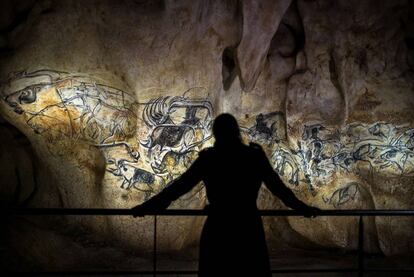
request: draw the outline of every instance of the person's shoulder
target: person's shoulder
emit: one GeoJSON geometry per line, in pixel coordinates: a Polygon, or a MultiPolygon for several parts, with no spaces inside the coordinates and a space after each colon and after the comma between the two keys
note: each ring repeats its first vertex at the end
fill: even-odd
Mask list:
{"type": "Polygon", "coordinates": [[[213,158],[210,157],[212,157],[211,152],[212,152],[211,147],[209,147],[198,151],[198,156],[193,162],[193,164],[204,164],[213,158]]]}
{"type": "Polygon", "coordinates": [[[213,147],[208,147],[206,148],[205,148],[200,151],[199,152],[199,157],[204,157],[210,155],[211,155],[211,154],[213,151],[213,147]]]}
{"type": "Polygon", "coordinates": [[[253,142],[250,142],[249,144],[249,148],[250,148],[257,151],[263,151],[263,149],[261,145],[253,142]]]}
{"type": "Polygon", "coordinates": [[[261,145],[253,142],[250,142],[248,147],[252,154],[257,157],[260,158],[266,157],[265,151],[264,150],[261,145]]]}

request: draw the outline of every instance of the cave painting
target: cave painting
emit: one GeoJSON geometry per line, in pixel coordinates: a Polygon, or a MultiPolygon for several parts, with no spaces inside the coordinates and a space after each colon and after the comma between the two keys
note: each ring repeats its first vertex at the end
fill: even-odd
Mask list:
{"type": "Polygon", "coordinates": [[[322,196],[322,199],[326,205],[327,204],[331,205],[335,208],[338,208],[343,205],[351,201],[355,200],[355,199],[358,194],[360,189],[359,184],[355,182],[351,182],[342,187],[341,187],[333,192],[329,197],[325,196],[322,196]]]}
{"type": "Polygon", "coordinates": [[[136,120],[132,105],[134,101],[133,95],[127,93],[121,90],[92,81],[84,76],[49,70],[41,70],[28,73],[22,72],[13,74],[7,83],[12,92],[6,92],[4,86],[2,92],[4,101],[18,114],[23,114],[27,124],[36,133],[55,137],[63,136],[73,139],[80,139],[98,144],[112,143],[123,140],[132,135],[136,120]]]}
{"type": "Polygon", "coordinates": [[[180,174],[175,169],[180,167],[187,168],[204,143],[210,140],[213,111],[211,103],[205,99],[190,99],[184,96],[166,96],[139,103],[135,100],[135,96],[119,89],[104,85],[89,77],[65,72],[48,70],[40,70],[32,72],[24,72],[14,73],[2,86],[2,100],[17,114],[23,117],[26,124],[37,134],[41,135],[49,142],[61,139],[81,141],[100,149],[105,153],[107,165],[106,170],[120,180],[120,188],[127,190],[133,188],[144,193],[146,198],[156,192],[155,187],[163,186],[180,174]],[[144,135],[137,135],[137,120],[141,121],[139,133],[144,135]]]}
{"type": "MultiPolygon", "coordinates": [[[[184,96],[163,96],[139,103],[134,94],[106,85],[96,79],[83,75],[51,70],[38,70],[38,71],[13,73],[7,81],[2,83],[1,91],[3,103],[25,122],[28,127],[51,143],[56,140],[67,139],[84,142],[103,151],[106,158],[106,171],[118,179],[120,189],[129,190],[134,189],[143,193],[145,199],[156,193],[188,167],[199,151],[212,143],[211,125],[214,117],[214,109],[208,98],[203,99],[184,96]]],[[[410,176],[414,175],[414,129],[383,122],[378,122],[371,124],[354,122],[339,128],[315,124],[304,124],[301,137],[287,139],[285,115],[279,110],[252,116],[249,124],[240,124],[243,137],[247,140],[262,144],[266,149],[275,169],[286,182],[293,186],[305,185],[311,192],[315,192],[315,184],[325,184],[336,173],[350,174],[363,167],[373,170],[379,170],[390,175],[410,176]]],[[[351,183],[337,189],[329,196],[322,196],[323,202],[338,207],[355,198],[359,191],[358,183],[351,183]]]]}
{"type": "Polygon", "coordinates": [[[325,127],[321,124],[305,125],[301,139],[297,141],[295,147],[284,147],[282,143],[276,147],[271,157],[279,174],[286,177],[289,183],[296,186],[301,182],[307,184],[310,190],[314,190],[315,179],[326,180],[335,173],[340,172],[345,174],[354,172],[364,166],[372,170],[379,170],[389,175],[412,176],[414,172],[414,128],[400,127],[387,123],[379,122],[374,124],[352,123],[338,129],[325,127]]]}
{"type": "Polygon", "coordinates": [[[264,145],[268,145],[273,142],[277,142],[277,143],[286,138],[286,135],[284,131],[285,121],[285,117],[284,112],[277,111],[264,114],[260,113],[255,118],[255,123],[250,127],[241,127],[241,131],[248,136],[248,140],[257,143],[264,145]]]}
{"type": "Polygon", "coordinates": [[[145,106],[143,114],[143,121],[149,129],[148,134],[146,139],[140,141],[140,144],[147,149],[148,157],[151,162],[151,166],[154,172],[161,173],[165,172],[165,165],[164,161],[167,154],[171,153],[175,155],[176,160],[183,159],[185,167],[189,166],[186,156],[212,137],[211,130],[211,125],[213,117],[213,109],[211,103],[206,100],[190,100],[184,97],[176,96],[174,97],[163,97],[151,100],[145,106]]]}

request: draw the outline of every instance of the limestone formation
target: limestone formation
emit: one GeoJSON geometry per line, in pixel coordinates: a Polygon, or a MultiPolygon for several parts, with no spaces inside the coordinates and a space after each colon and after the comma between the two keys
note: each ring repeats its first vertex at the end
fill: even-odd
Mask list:
{"type": "MultiPolygon", "coordinates": [[[[213,117],[223,112],[229,112],[238,117],[244,140],[260,143],[283,181],[305,202],[323,209],[398,209],[413,208],[414,154],[414,7],[411,1],[302,0],[254,1],[9,1],[0,4],[0,49],[1,179],[1,199],[4,206],[129,208],[153,196],[184,171],[202,149],[213,144],[211,129],[213,117]]],[[[70,253],[76,253],[78,247],[64,230],[76,230],[88,233],[92,242],[108,242],[106,257],[123,257],[118,251],[133,251],[140,260],[150,257],[152,238],[152,218],[135,219],[126,217],[66,218],[14,220],[7,226],[15,237],[10,241],[18,256],[25,256],[29,263],[44,268],[47,253],[57,254],[61,247],[67,247],[70,253]],[[35,243],[37,251],[27,246],[28,240],[35,243]],[[42,243],[50,235],[50,243],[42,243]]],[[[287,247],[356,249],[358,218],[321,217],[312,220],[300,218],[266,218],[265,224],[270,250],[287,247]]],[[[366,220],[367,250],[388,255],[405,254],[413,250],[414,219],[378,217],[366,220]]],[[[159,250],[165,253],[185,253],[194,257],[203,218],[160,219],[159,250]]],[[[202,184],[173,204],[174,208],[202,208],[207,202],[202,184]]],[[[280,201],[263,188],[258,201],[260,208],[284,208],[280,201]]],[[[63,268],[78,258],[58,263],[63,268]]],[[[144,261],[127,261],[131,264],[144,261]]]]}

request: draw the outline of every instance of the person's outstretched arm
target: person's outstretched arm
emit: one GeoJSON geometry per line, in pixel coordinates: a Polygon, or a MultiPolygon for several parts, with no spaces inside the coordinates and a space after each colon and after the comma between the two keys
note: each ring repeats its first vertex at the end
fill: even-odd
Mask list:
{"type": "Polygon", "coordinates": [[[162,210],[167,208],[171,203],[182,195],[188,192],[196,185],[201,181],[202,177],[202,166],[201,164],[203,159],[200,155],[187,170],[187,171],[178,178],[168,184],[161,192],[145,202],[132,208],[133,213],[134,217],[144,214],[149,211],[162,210]]]}
{"type": "Polygon", "coordinates": [[[267,188],[271,191],[273,195],[277,196],[285,205],[293,209],[303,211],[305,214],[305,216],[313,216],[320,209],[310,206],[309,206],[297,198],[293,192],[285,185],[276,172],[272,167],[263,150],[260,148],[260,158],[262,167],[263,180],[267,188]]]}

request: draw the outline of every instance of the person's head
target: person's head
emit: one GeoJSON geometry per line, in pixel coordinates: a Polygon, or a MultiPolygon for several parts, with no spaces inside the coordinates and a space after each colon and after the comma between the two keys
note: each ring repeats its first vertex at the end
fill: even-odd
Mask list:
{"type": "Polygon", "coordinates": [[[223,113],[216,117],[213,124],[213,133],[216,141],[216,145],[228,145],[230,146],[235,143],[240,143],[241,139],[240,130],[236,119],[232,115],[227,113],[223,113]]]}

